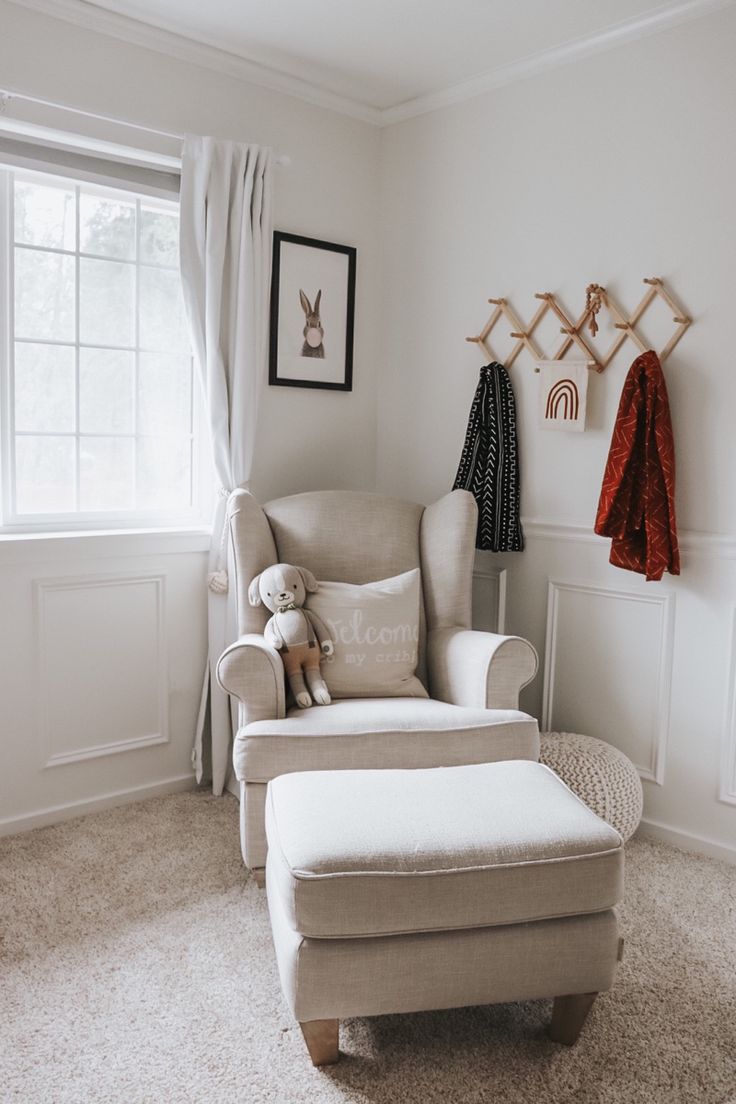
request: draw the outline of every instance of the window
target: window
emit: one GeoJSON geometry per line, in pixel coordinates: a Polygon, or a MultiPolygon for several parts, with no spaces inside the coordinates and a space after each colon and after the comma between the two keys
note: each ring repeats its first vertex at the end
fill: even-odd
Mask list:
{"type": "Polygon", "coordinates": [[[0,234],[0,257],[5,275],[0,320],[5,315],[7,340],[2,351],[2,521],[9,528],[190,523],[199,512],[197,440],[191,351],[184,317],[178,264],[178,205],[173,201],[40,173],[0,170],[0,199],[6,215],[6,234],[0,234]]]}

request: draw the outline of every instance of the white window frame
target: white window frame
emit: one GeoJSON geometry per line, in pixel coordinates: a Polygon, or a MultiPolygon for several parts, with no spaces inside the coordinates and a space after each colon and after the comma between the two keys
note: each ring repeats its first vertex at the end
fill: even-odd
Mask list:
{"type": "MultiPolygon", "coordinates": [[[[209,514],[213,497],[213,470],[208,447],[208,432],[194,364],[191,373],[191,441],[191,506],[177,510],[139,510],[81,511],[40,514],[18,514],[15,508],[15,445],[13,371],[15,341],[14,328],[14,258],[13,181],[15,176],[25,179],[31,176],[50,177],[74,188],[77,196],[75,250],[37,247],[40,251],[75,257],[76,270],[75,291],[75,342],[35,342],[75,348],[75,395],[77,413],[75,433],[49,435],[74,436],[77,448],[75,475],[77,502],[79,497],[79,442],[86,434],[79,432],[79,350],[85,346],[79,341],[80,257],[110,260],[93,254],[83,254],[79,249],[79,190],[82,185],[126,191],[135,197],[137,215],[147,193],[176,204],[175,195],[164,195],[110,175],[109,179],[91,181],[82,173],[51,171],[45,165],[16,167],[0,160],[0,534],[37,533],[101,530],[202,529],[210,524],[209,514]]],[[[137,380],[139,347],[138,336],[138,308],[139,282],[136,271],[135,371],[137,380]]],[[[136,256],[132,262],[139,270],[140,220],[136,218],[136,256]]],[[[134,430],[137,425],[137,391],[134,430]]],[[[137,439],[138,434],[118,434],[137,439]]]]}

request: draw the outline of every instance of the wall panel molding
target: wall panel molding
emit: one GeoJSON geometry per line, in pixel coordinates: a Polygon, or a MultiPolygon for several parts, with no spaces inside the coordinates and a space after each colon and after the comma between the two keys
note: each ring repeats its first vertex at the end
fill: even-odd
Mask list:
{"type": "MultiPolygon", "coordinates": [[[[610,542],[609,538],[600,536],[594,532],[592,527],[569,523],[559,523],[530,518],[521,518],[526,538],[608,546],[610,542]]],[[[722,534],[689,530],[680,530],[678,534],[679,544],[682,551],[731,559],[736,558],[736,534],[722,534]]]]}
{"type": "Polygon", "coordinates": [[[22,565],[26,566],[30,563],[78,563],[80,557],[113,558],[208,553],[210,545],[210,531],[205,529],[181,530],[131,530],[43,533],[15,533],[3,532],[0,536],[0,566],[22,565]]]}
{"type": "Polygon", "coordinates": [[[50,825],[118,806],[137,802],[173,793],[192,790],[196,788],[194,772],[187,772],[169,778],[101,794],[94,797],[55,805],[39,809],[29,813],[0,819],[0,836],[11,835],[50,825]]]}
{"type": "Polygon", "coordinates": [[[730,646],[728,657],[728,670],[726,702],[722,736],[722,750],[719,786],[719,800],[726,803],[736,805],[736,607],[732,607],[730,646]]]}
{"type": "MultiPolygon", "coordinates": [[[[168,709],[169,694],[165,615],[165,577],[160,574],[79,574],[67,577],[34,579],[33,586],[34,632],[36,644],[37,702],[36,720],[41,769],[74,764],[87,760],[167,743],[170,739],[168,709]],[[78,745],[58,747],[58,733],[65,728],[65,704],[54,683],[54,674],[64,653],[70,662],[65,640],[54,639],[53,599],[72,593],[89,596],[131,587],[131,594],[117,595],[125,600],[117,611],[129,606],[131,618],[141,613],[135,602],[145,596],[154,620],[125,625],[107,623],[104,598],[93,615],[99,619],[100,665],[95,664],[95,641],[82,640],[80,663],[90,669],[71,669],[72,697],[67,709],[66,723],[80,711],[80,700],[90,699],[90,727],[104,735],[113,724],[113,738],[87,743],[80,740],[78,745]],[[125,657],[135,656],[140,638],[141,647],[151,648],[153,661],[144,671],[149,677],[148,695],[144,684],[133,688],[119,687],[131,703],[130,722],[134,731],[124,734],[125,718],[111,708],[108,715],[104,703],[98,700],[99,712],[94,714],[94,692],[107,676],[112,688],[117,689],[118,657],[121,678],[125,678],[125,657]],[[154,723],[144,732],[134,730],[141,721],[141,711],[135,716],[134,703],[147,697],[155,707],[154,723]],[[115,646],[120,650],[113,661],[102,645],[103,639],[109,640],[110,634],[115,635],[115,646]]],[[[70,638],[75,626],[68,622],[70,638]]],[[[112,604],[112,594],[106,601],[112,604]]]]}
{"type": "Polygon", "coordinates": [[[635,836],[641,838],[653,838],[689,851],[702,854],[718,860],[727,862],[732,865],[736,866],[736,846],[729,846],[711,838],[690,831],[686,831],[645,816],[642,820],[635,836]]]}
{"type": "MultiPolygon", "coordinates": [[[[483,564],[476,567],[473,572],[474,593],[473,598],[474,612],[477,616],[480,599],[479,588],[490,588],[492,595],[490,603],[495,614],[491,619],[488,627],[480,623],[476,627],[501,634],[505,633],[507,590],[507,568],[495,568],[490,565],[483,564]]],[[[476,618],[474,616],[474,627],[476,618]]]]}
{"type": "Polygon", "coordinates": [[[665,760],[669,723],[672,682],[672,666],[674,635],[674,594],[660,594],[655,595],[602,586],[585,582],[549,580],[543,692],[542,729],[549,731],[555,727],[555,700],[558,662],[560,611],[561,597],[567,593],[586,596],[593,602],[597,600],[642,604],[660,608],[660,617],[655,668],[655,682],[654,731],[650,733],[649,754],[643,762],[634,762],[642,778],[662,786],[664,779],[665,760]]]}

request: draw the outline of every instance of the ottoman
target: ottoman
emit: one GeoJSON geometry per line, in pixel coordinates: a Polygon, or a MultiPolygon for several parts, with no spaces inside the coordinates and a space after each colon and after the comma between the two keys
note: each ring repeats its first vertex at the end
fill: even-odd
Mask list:
{"type": "Polygon", "coordinates": [[[281,984],[289,1007],[300,1024],[314,1065],[330,1064],[338,1059],[338,1025],[342,1018],[554,997],[550,1036],[560,1043],[574,1043],[597,993],[612,986],[619,948],[617,921],[612,908],[622,898],[624,849],[619,834],[595,815],[547,767],[527,760],[506,762],[434,769],[315,772],[286,774],[269,782],[266,806],[268,904],[281,984]]]}

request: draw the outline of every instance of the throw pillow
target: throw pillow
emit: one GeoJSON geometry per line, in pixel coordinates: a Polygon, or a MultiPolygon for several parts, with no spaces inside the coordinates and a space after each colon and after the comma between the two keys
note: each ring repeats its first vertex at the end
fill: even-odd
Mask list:
{"type": "Polygon", "coordinates": [[[416,568],[395,577],[362,585],[333,582],[320,582],[318,592],[308,595],[306,606],[322,618],[335,644],[334,656],[322,659],[322,673],[333,698],[404,697],[428,697],[427,691],[415,675],[418,657],[421,572],[416,568]]]}

